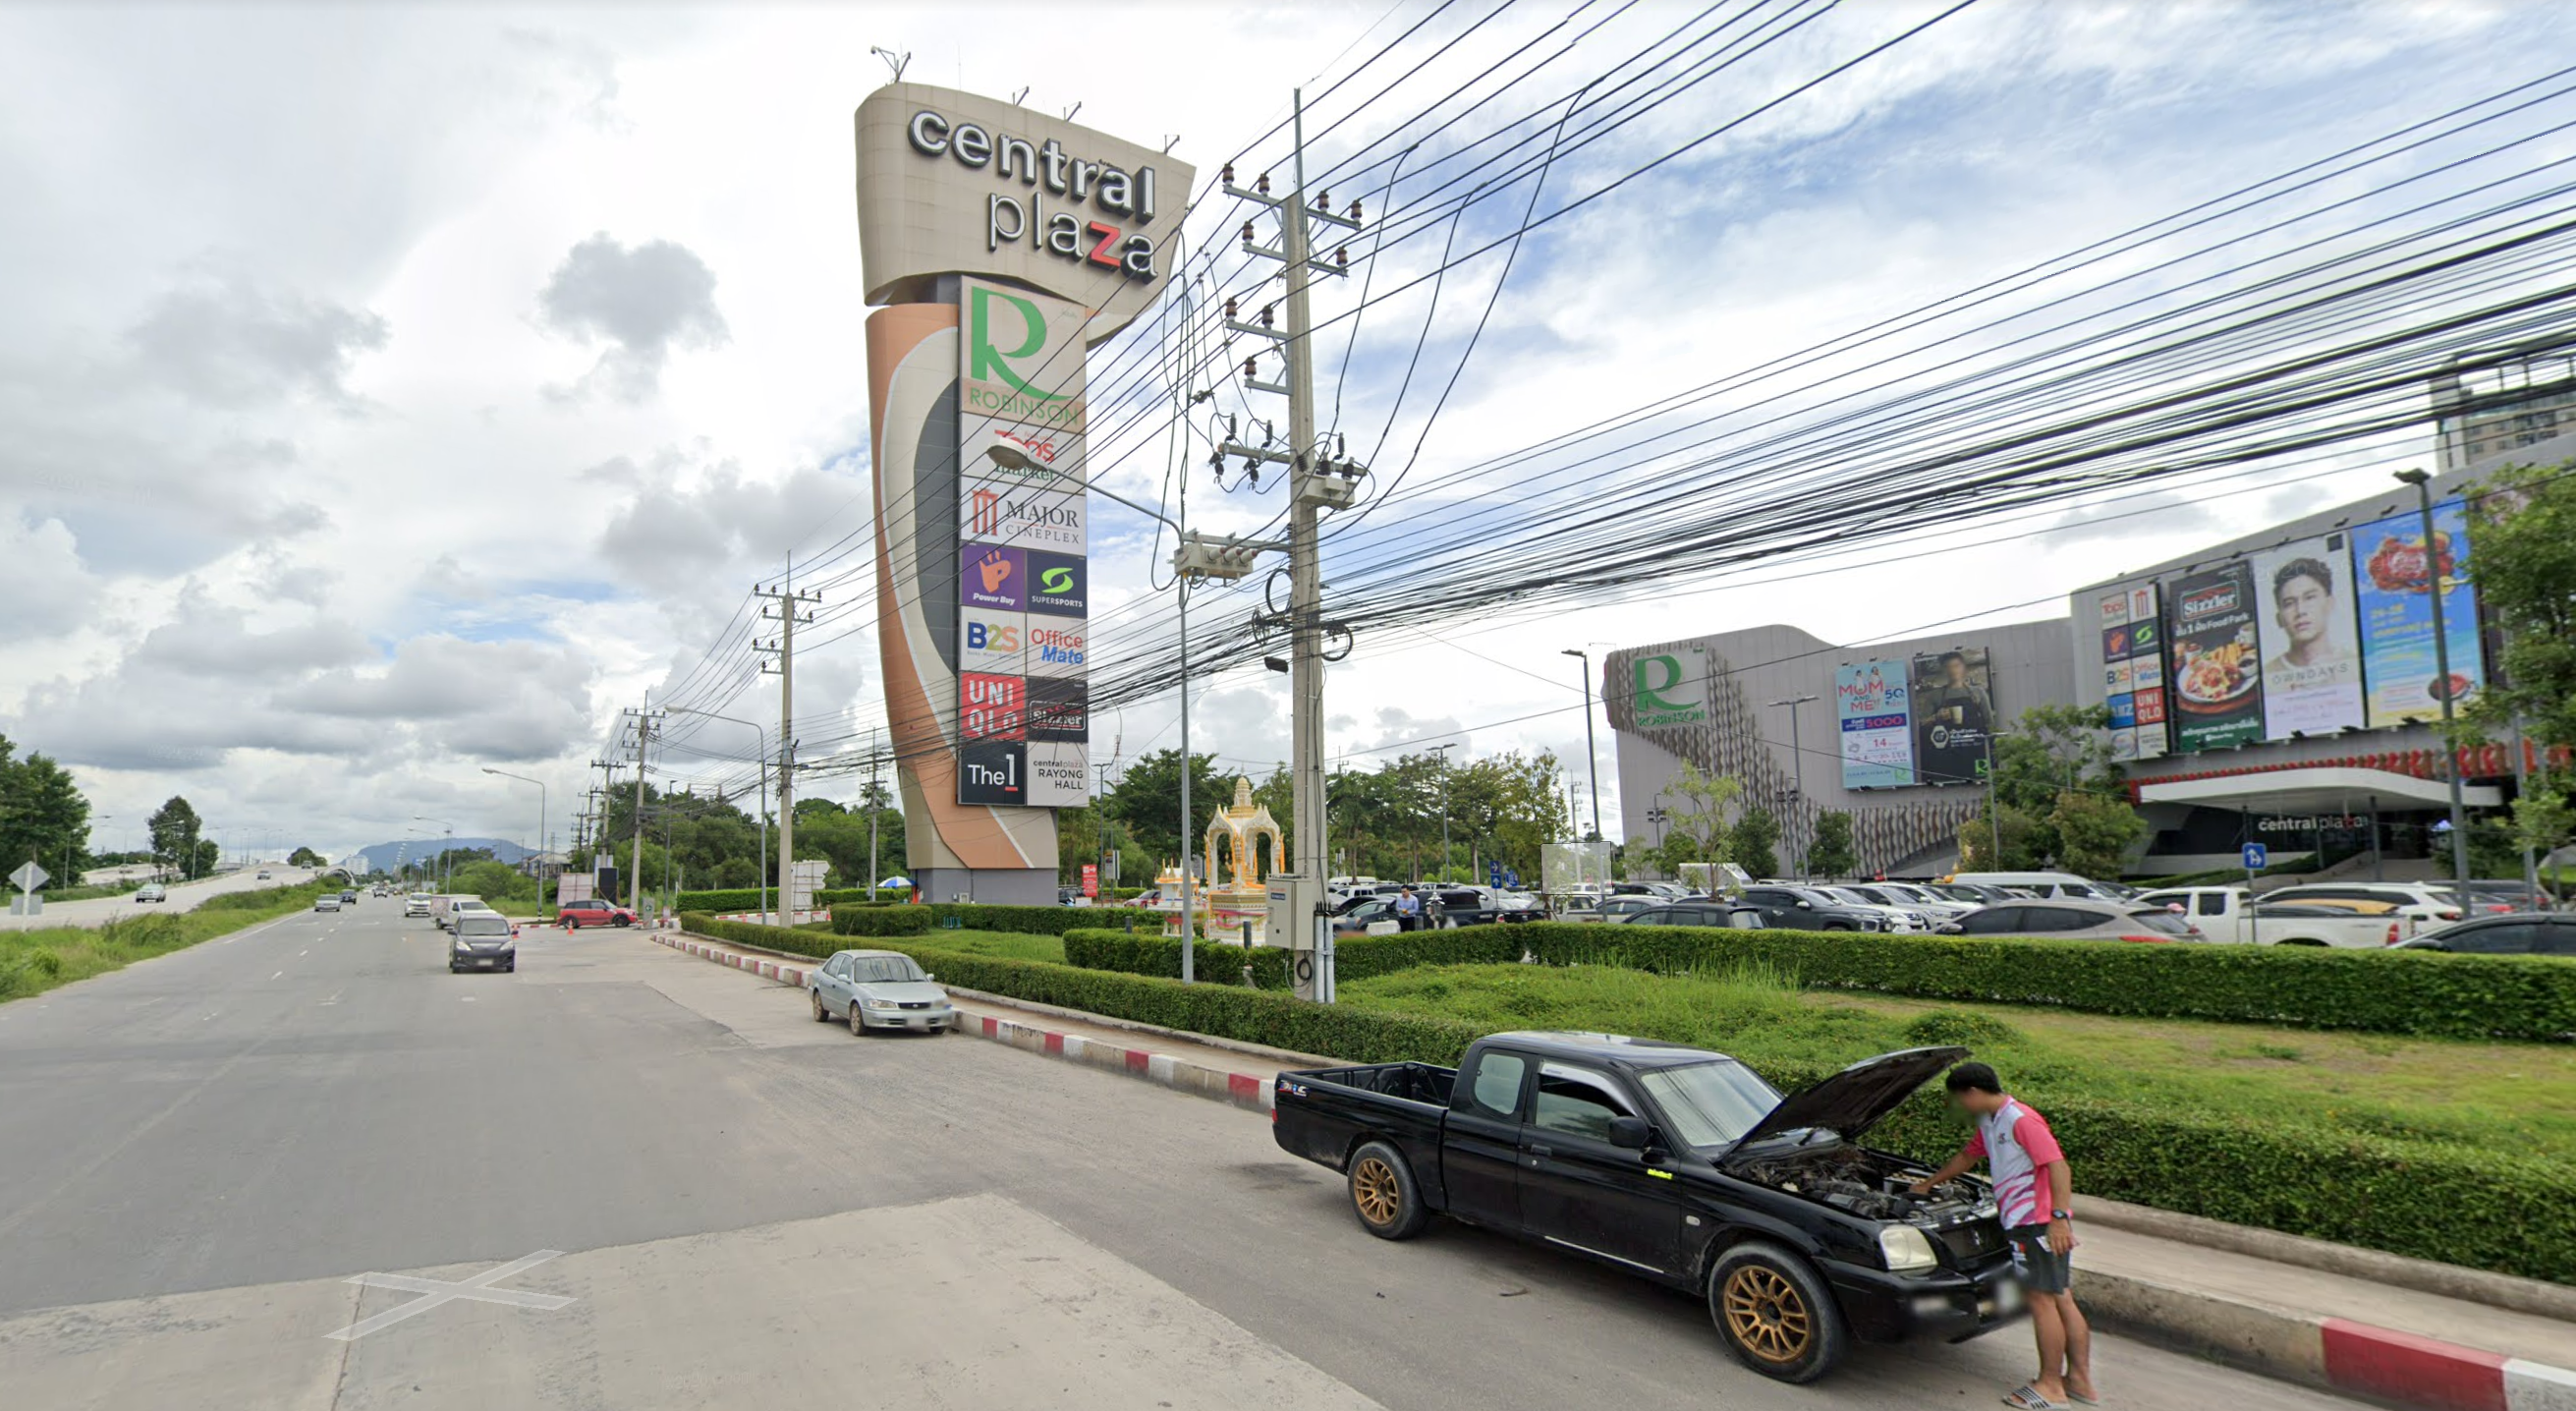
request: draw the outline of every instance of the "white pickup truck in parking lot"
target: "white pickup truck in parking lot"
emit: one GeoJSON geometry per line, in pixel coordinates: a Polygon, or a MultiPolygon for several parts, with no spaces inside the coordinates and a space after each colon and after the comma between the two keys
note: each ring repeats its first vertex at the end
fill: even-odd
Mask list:
{"type": "Polygon", "coordinates": [[[2379,949],[2412,938],[2418,923],[2397,913],[2394,897],[2384,913],[2365,904],[2356,909],[2266,899],[2248,904],[2248,890],[2240,885],[2160,889],[2136,897],[2137,904],[2174,908],[2209,941],[2270,945],[2291,945],[2379,949]]]}

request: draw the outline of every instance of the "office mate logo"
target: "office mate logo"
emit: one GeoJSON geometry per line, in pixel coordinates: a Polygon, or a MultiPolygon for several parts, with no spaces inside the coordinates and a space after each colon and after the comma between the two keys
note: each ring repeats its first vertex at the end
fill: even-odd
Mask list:
{"type": "Polygon", "coordinates": [[[1088,572],[1086,559],[1078,556],[1032,550],[1027,556],[1028,581],[1028,611],[1071,617],[1087,617],[1088,572]]]}
{"type": "MultiPolygon", "coordinates": [[[[1085,354],[1079,338],[1078,309],[1060,337],[1036,299],[975,282],[966,289],[966,362],[963,392],[965,409],[972,414],[1035,424],[1060,431],[1079,432],[1085,419],[1081,394],[1085,354]]],[[[1073,306],[1048,301],[1067,311],[1073,306]]]]}
{"type": "Polygon", "coordinates": [[[1632,700],[1636,729],[1661,728],[1706,722],[1708,714],[1698,681],[1687,679],[1682,659],[1674,655],[1646,655],[1635,658],[1632,664],[1632,700]]]}
{"type": "Polygon", "coordinates": [[[1054,674],[1080,670],[1085,667],[1085,635],[1080,627],[1063,628],[1048,626],[1033,626],[1026,636],[1030,650],[1028,660],[1032,671],[1054,674]]]}

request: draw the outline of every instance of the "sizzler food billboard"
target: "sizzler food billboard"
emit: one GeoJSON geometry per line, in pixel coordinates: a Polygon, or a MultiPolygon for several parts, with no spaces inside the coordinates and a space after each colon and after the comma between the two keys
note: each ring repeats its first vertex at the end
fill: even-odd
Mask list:
{"type": "Polygon", "coordinates": [[[2176,577],[2167,584],[2167,638],[2171,668],[2168,690],[2176,751],[2188,753],[2258,741],[2264,737],[2262,682],[2256,613],[2257,598],[2250,566],[2241,559],[2176,577]]]}

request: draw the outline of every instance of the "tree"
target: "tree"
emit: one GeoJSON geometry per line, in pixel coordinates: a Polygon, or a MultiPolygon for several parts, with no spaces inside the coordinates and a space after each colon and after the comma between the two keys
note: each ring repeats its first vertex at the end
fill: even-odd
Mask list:
{"type": "Polygon", "coordinates": [[[1781,832],[1778,820],[1768,810],[1758,807],[1747,807],[1730,832],[1727,846],[1732,861],[1756,878],[1779,876],[1781,868],[1775,851],[1781,832]]]}
{"type": "Polygon", "coordinates": [[[291,854],[288,860],[288,866],[317,868],[329,865],[327,859],[309,847],[299,846],[291,854]]]}
{"type": "Polygon", "coordinates": [[[56,885],[76,886],[88,843],[90,806],[67,771],[42,753],[29,753],[22,761],[11,761],[14,745],[0,735],[0,873],[14,870],[21,862],[34,861],[54,875],[56,885]]]}
{"type": "Polygon", "coordinates": [[[1853,821],[1849,813],[1837,811],[1826,811],[1818,814],[1806,860],[1806,871],[1814,877],[1841,878],[1855,875],[1859,864],[1854,847],[1853,821]]]}
{"type": "Polygon", "coordinates": [[[2105,881],[2121,875],[2128,850],[2149,828],[2127,801],[2126,786],[2112,758],[2107,733],[2110,717],[2106,707],[2043,705],[2024,711],[2010,730],[1994,737],[1991,785],[1978,814],[1958,828],[1963,871],[2062,869],[2105,881]],[[1999,825],[2003,847],[1994,846],[1999,825]]]}
{"type": "Polygon", "coordinates": [[[1649,853],[1652,863],[1667,876],[1680,877],[1685,864],[1715,863],[1731,860],[1733,841],[1725,813],[1742,795],[1741,781],[1733,776],[1707,774],[1689,760],[1683,760],[1679,777],[1659,797],[1668,801],[1663,839],[1649,853]]]}
{"type": "Polygon", "coordinates": [[[183,796],[173,796],[147,819],[148,835],[156,863],[179,870],[184,879],[202,875],[197,869],[201,859],[199,847],[203,825],[197,813],[183,796]]]}
{"type": "MultiPolygon", "coordinates": [[[[1180,804],[1181,754],[1174,748],[1143,755],[1125,771],[1117,786],[1101,798],[1101,812],[1119,824],[1155,857],[1177,861],[1181,850],[1180,804]]],[[[1189,757],[1192,820],[1189,832],[1194,848],[1219,809],[1231,800],[1233,776],[1219,772],[1212,754],[1194,754],[1189,757]]]]}
{"type": "Polygon", "coordinates": [[[2059,866],[2080,876],[2100,880],[2115,880],[2124,870],[2129,849],[2149,828],[2146,822],[2125,800],[2094,792],[2069,790],[2060,794],[2049,819],[2059,841],[2059,866]]]}
{"type": "MultiPolygon", "coordinates": [[[[2522,736],[2541,746],[2576,746],[2576,476],[2576,461],[2551,467],[2515,466],[2492,475],[2470,500],[2469,534],[2477,596],[2500,630],[2501,643],[2490,682],[2467,706],[2463,742],[2522,736]]],[[[2546,852],[2576,839],[2576,776],[2546,766],[2526,780],[2512,811],[2516,845],[2546,852]]]]}

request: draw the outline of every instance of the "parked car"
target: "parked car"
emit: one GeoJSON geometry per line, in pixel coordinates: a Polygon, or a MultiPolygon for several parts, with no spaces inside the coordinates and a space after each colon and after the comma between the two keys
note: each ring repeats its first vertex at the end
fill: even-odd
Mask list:
{"type": "Polygon", "coordinates": [[[1669,904],[1665,899],[1650,895],[1630,895],[1607,898],[1600,903],[1597,909],[1602,920],[1614,922],[1623,921],[1642,912],[1659,909],[1669,904]]]}
{"type": "Polygon", "coordinates": [[[1850,906],[1814,889],[1791,886],[1762,885],[1744,888],[1736,900],[1757,910],[1764,926],[1774,928],[1831,931],[1885,931],[1885,916],[1878,908],[1850,906]]]}
{"type": "Polygon", "coordinates": [[[134,900],[138,903],[151,903],[166,902],[168,898],[167,889],[161,884],[156,882],[143,884],[134,895],[134,900]]]}
{"type": "MultiPolygon", "coordinates": [[[[2474,879],[2467,884],[2465,912],[2470,915],[2549,911],[2553,909],[2553,899],[2545,889],[2535,889],[2518,880],[2474,879]]],[[[2460,896],[2460,887],[2455,883],[2444,883],[2439,888],[2447,895],[2460,896]]]]}
{"type": "Polygon", "coordinates": [[[2401,943],[2398,948],[2490,955],[2543,955],[2576,957],[2576,916],[2552,912],[2524,912],[2499,915],[2482,915],[2428,931],[2401,943]]]}
{"type": "Polygon", "coordinates": [[[1933,918],[1921,909],[1881,900],[1865,893],[1860,888],[1841,885],[1830,885],[1814,888],[1843,906],[1877,912],[1884,923],[1879,929],[1894,932],[1928,932],[1935,923],[1933,918]]]}
{"type": "Polygon", "coordinates": [[[2027,872],[1960,872],[1947,879],[1954,883],[2010,887],[2040,898],[2068,897],[2099,901],[2114,901],[2122,899],[2122,894],[2103,884],[2070,873],[2055,871],[2031,871],[2027,872]]]}
{"type": "Polygon", "coordinates": [[[1967,1054],[1962,1048],[1916,1048],[1867,1060],[1787,1099],[1728,1055],[1669,1043],[1596,1034],[1504,1033],[1477,1040],[1458,1070],[1413,1062],[1280,1073],[1273,1133],[1282,1150],[1342,1173],[1361,1228],[1385,1240],[1416,1235],[1436,1213],[1542,1244],[1703,1297],[1722,1340],[1743,1365],[1780,1381],[1808,1382],[1834,1369],[1852,1340],[1965,1339],[2010,1321],[2021,1305],[1987,1183],[1964,1177],[1917,1198],[1907,1188],[1928,1173],[1920,1164],[1857,1143],[1922,1083],[1967,1054]]]}
{"type": "Polygon", "coordinates": [[[1605,918],[1615,923],[1637,925],[1701,926],[1740,929],[1758,929],[1764,924],[1762,912],[1752,905],[1702,898],[1682,902],[1668,903],[1605,918]]]}
{"type": "Polygon", "coordinates": [[[869,950],[843,950],[807,972],[807,986],[816,1022],[829,1022],[837,1018],[848,1025],[854,1035],[876,1030],[942,1033],[958,1022],[949,995],[910,957],[898,952],[869,950]]]}
{"type": "Polygon", "coordinates": [[[330,912],[335,913],[341,910],[341,900],[337,894],[325,893],[316,897],[312,909],[317,912],[330,912]]]}
{"type": "Polygon", "coordinates": [[[461,912],[456,916],[449,958],[449,968],[452,974],[468,969],[495,969],[506,972],[515,971],[515,944],[518,928],[496,912],[482,910],[461,912]]]}
{"type": "Polygon", "coordinates": [[[2297,885],[2261,893],[2261,900],[2268,905],[2368,902],[2386,902],[2395,905],[2395,914],[2419,927],[2427,923],[2457,921],[2465,914],[2459,900],[2442,887],[2409,883],[2374,882],[2362,883],[2340,882],[2297,885]]]}
{"type": "Polygon", "coordinates": [[[2024,890],[1996,885],[1956,882],[1949,882],[1924,884],[1928,891],[1975,907],[2028,898],[2031,894],[2024,890]]]}
{"type": "Polygon", "coordinates": [[[1987,907],[1941,927],[1942,934],[2080,939],[2104,939],[2151,944],[2203,939],[2186,920],[2161,905],[2060,898],[2009,902],[1987,907]]]}
{"type": "Polygon", "coordinates": [[[1332,932],[1337,937],[1377,934],[1393,934],[1401,929],[1395,908],[1395,897],[1364,896],[1353,898],[1347,906],[1332,918],[1332,932]]]}
{"type": "Polygon", "coordinates": [[[2359,948],[2376,948],[2397,943],[2414,932],[2412,926],[2394,914],[2394,904],[2386,901],[2302,904],[2250,899],[2244,886],[2166,888],[2141,894],[2134,905],[2163,907],[2200,932],[2204,939],[2224,942],[2359,948]]]}
{"type": "Polygon", "coordinates": [[[568,930],[579,930],[583,925],[624,927],[633,925],[637,918],[632,910],[602,898],[590,898],[563,903],[558,909],[557,922],[568,930]]]}

